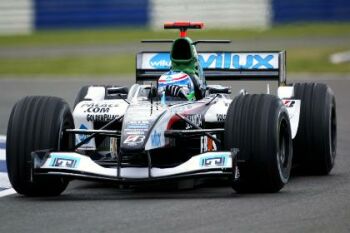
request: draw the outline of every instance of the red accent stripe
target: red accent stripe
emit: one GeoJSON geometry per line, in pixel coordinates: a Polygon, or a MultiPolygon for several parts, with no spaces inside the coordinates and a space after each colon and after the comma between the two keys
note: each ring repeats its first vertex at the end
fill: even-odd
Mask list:
{"type": "MultiPolygon", "coordinates": [[[[183,76],[175,78],[174,78],[170,81],[178,81],[188,76],[189,75],[185,74],[183,76]]],[[[159,82],[164,82],[168,80],[166,80],[159,80],[159,82]]]]}
{"type": "MultiPolygon", "coordinates": [[[[198,106],[194,106],[192,109],[186,110],[180,113],[181,114],[184,116],[186,116],[192,114],[197,114],[201,113],[201,115],[206,107],[204,104],[202,104],[198,106]]],[[[175,123],[180,120],[181,120],[181,118],[175,115],[173,116],[172,116],[168,122],[166,130],[167,129],[171,129],[174,123],[175,123]]]]}
{"type": "Polygon", "coordinates": [[[175,115],[173,116],[172,116],[168,122],[166,130],[167,129],[171,129],[171,128],[177,121],[181,120],[181,118],[175,115]]]}

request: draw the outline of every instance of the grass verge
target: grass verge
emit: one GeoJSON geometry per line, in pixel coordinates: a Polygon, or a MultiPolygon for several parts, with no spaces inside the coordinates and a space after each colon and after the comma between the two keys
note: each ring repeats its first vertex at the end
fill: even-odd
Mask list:
{"type": "MultiPolygon", "coordinates": [[[[103,44],[110,43],[114,44],[139,41],[143,39],[156,39],[173,38],[178,33],[174,30],[161,31],[155,31],[142,28],[128,28],[118,29],[65,30],[45,31],[36,32],[30,35],[6,36],[0,36],[0,46],[23,46],[46,45],[59,45],[103,44]]],[[[199,31],[191,31],[190,34],[193,39],[201,39],[205,38],[212,39],[238,39],[261,38],[285,38],[308,37],[341,36],[350,35],[350,23],[339,23],[333,24],[316,23],[312,24],[296,24],[275,26],[269,29],[221,29],[209,28],[199,31]]]]}
{"type": "MultiPolygon", "coordinates": [[[[0,77],[4,77],[7,75],[24,76],[47,75],[105,75],[134,74],[135,70],[135,54],[128,54],[106,55],[98,55],[94,54],[59,57],[21,58],[0,58],[0,77]]],[[[165,38],[174,38],[177,32],[173,31],[155,31],[144,29],[126,29],[115,29],[55,31],[44,31],[25,36],[0,36],[0,48],[9,47],[16,49],[22,46],[34,47],[48,45],[57,46],[64,45],[109,44],[114,44],[134,42],[144,39],[165,38]]],[[[255,30],[251,29],[241,30],[219,30],[211,29],[200,31],[191,31],[190,34],[193,39],[205,38],[212,39],[243,39],[260,38],[264,39],[273,38],[286,38],[290,39],[306,37],[311,38],[325,37],[330,38],[340,36],[350,37],[350,23],[340,23],[336,24],[299,24],[278,26],[265,30],[255,30]]],[[[334,53],[343,51],[350,50],[350,40],[348,46],[327,45],[317,48],[307,48],[303,47],[290,49],[287,52],[287,68],[288,72],[309,72],[320,73],[324,72],[345,73],[350,73],[350,63],[332,64],[329,61],[329,56],[334,53]]]]}
{"type": "Polygon", "coordinates": [[[16,75],[20,76],[33,75],[40,75],[44,74],[53,75],[93,75],[130,74],[134,72],[135,66],[135,59],[134,55],[128,54],[120,54],[120,55],[86,56],[63,57],[55,58],[48,58],[44,59],[40,58],[24,59],[0,59],[0,76],[9,75],[16,75]]]}
{"type": "MultiPolygon", "coordinates": [[[[118,55],[104,55],[80,56],[70,57],[48,58],[44,59],[40,58],[35,58],[29,59],[25,58],[21,59],[0,59],[0,76],[13,75],[23,76],[30,75],[40,75],[44,74],[53,75],[105,75],[128,74],[134,74],[135,70],[135,54],[120,54],[118,55]]],[[[287,51],[287,72],[306,72],[321,73],[325,72],[338,73],[350,73],[350,63],[334,64],[330,63],[329,56],[334,53],[346,50],[350,50],[350,47],[346,48],[300,48],[292,49],[287,51]]]]}

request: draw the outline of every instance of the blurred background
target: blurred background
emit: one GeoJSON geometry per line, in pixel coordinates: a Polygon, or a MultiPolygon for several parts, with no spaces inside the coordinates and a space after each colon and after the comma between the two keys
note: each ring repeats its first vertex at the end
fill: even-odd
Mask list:
{"type": "MultiPolygon", "coordinates": [[[[237,195],[223,189],[188,191],[180,193],[125,192],[98,185],[87,185],[75,182],[62,198],[42,200],[37,198],[24,199],[17,196],[11,196],[0,203],[0,232],[47,232],[100,232],[201,232],[350,232],[350,184],[350,111],[349,104],[350,74],[350,0],[0,0],[0,144],[6,133],[11,109],[18,100],[27,95],[49,95],[62,97],[72,106],[79,90],[83,85],[100,84],[131,85],[135,80],[135,53],[144,50],[169,50],[169,44],[158,45],[140,44],[141,39],[171,39],[178,36],[178,30],[163,30],[163,23],[167,21],[202,21],[206,24],[204,30],[191,30],[188,35],[194,39],[230,39],[233,43],[225,45],[200,45],[199,50],[225,50],[232,51],[255,50],[287,50],[287,78],[290,83],[307,81],[327,83],[333,89],[337,99],[338,143],[336,168],[330,177],[295,177],[283,192],[277,194],[237,195]]],[[[230,82],[235,89],[244,88],[253,93],[266,92],[267,84],[260,82],[230,82]]],[[[4,148],[0,154],[0,163],[5,164],[4,148]]]]}
{"type": "MultiPolygon", "coordinates": [[[[165,21],[204,21],[206,30],[193,32],[188,34],[195,39],[230,39],[234,42],[230,45],[215,47],[213,49],[242,50],[287,50],[287,68],[290,73],[350,73],[350,0],[344,0],[218,0],[214,1],[204,0],[81,0],[0,0],[0,78],[49,77],[65,78],[70,77],[104,77],[133,76],[135,69],[135,53],[141,50],[168,49],[168,45],[143,45],[138,42],[142,39],[163,38],[174,38],[178,33],[174,31],[163,31],[162,26],[165,21]]],[[[200,46],[199,50],[205,50],[210,48],[200,46]]]]}

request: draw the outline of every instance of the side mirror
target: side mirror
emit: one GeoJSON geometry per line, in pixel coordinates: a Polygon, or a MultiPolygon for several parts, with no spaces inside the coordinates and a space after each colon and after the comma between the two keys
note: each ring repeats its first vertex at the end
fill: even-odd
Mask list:
{"type": "Polygon", "coordinates": [[[158,93],[157,87],[152,85],[150,88],[149,94],[149,98],[152,98],[157,97],[158,93]]]}
{"type": "Polygon", "coordinates": [[[126,99],[129,91],[127,87],[113,86],[108,86],[106,87],[106,91],[105,98],[108,99],[113,99],[117,97],[121,99],[126,99]]]}

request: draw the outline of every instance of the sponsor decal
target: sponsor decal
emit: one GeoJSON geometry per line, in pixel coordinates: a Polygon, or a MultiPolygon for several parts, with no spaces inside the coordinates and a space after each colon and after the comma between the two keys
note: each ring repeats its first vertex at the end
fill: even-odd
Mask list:
{"type": "Polygon", "coordinates": [[[249,55],[245,56],[236,54],[237,55],[231,55],[231,53],[225,53],[221,54],[220,53],[216,54],[209,55],[206,59],[204,56],[199,56],[199,60],[203,67],[212,67],[218,69],[222,68],[229,69],[231,68],[236,69],[273,69],[274,67],[270,63],[274,57],[273,55],[249,55]]]}
{"type": "Polygon", "coordinates": [[[216,114],[217,121],[220,122],[224,122],[226,118],[226,114],[216,114]]]}
{"type": "MultiPolygon", "coordinates": [[[[202,125],[202,115],[200,114],[189,114],[191,115],[187,115],[186,118],[195,124],[195,125],[200,126],[202,125]]],[[[189,124],[186,123],[186,129],[190,129],[194,127],[193,126],[189,124]]]]}
{"type": "Polygon", "coordinates": [[[85,109],[84,112],[89,113],[109,113],[110,109],[115,107],[119,107],[119,105],[118,104],[100,103],[88,103],[86,104],[82,104],[81,107],[85,109]]]}
{"type": "Polygon", "coordinates": [[[141,121],[131,121],[127,123],[126,129],[132,129],[132,130],[136,129],[140,130],[142,129],[146,129],[146,131],[149,127],[149,123],[148,121],[144,121],[140,120],[141,121]]]}
{"type": "Polygon", "coordinates": [[[84,108],[108,108],[119,107],[119,105],[114,103],[87,103],[83,104],[79,107],[84,108]]]}
{"type": "Polygon", "coordinates": [[[123,143],[126,144],[130,145],[134,145],[139,144],[144,142],[145,136],[143,135],[128,135],[126,139],[125,139],[123,143]]]}
{"type": "Polygon", "coordinates": [[[106,107],[108,108],[100,107],[91,107],[87,108],[84,112],[93,113],[108,113],[110,110],[110,108],[106,107]]]}
{"type": "Polygon", "coordinates": [[[283,100],[284,105],[288,108],[292,108],[294,106],[295,102],[294,100],[283,100]]]}
{"type": "MultiPolygon", "coordinates": [[[[89,135],[82,134],[78,134],[78,137],[80,141],[81,141],[85,140],[88,136],[89,135]]],[[[83,124],[81,124],[79,128],[79,129],[83,129],[84,130],[89,129],[83,124]]]]}
{"type": "Polygon", "coordinates": [[[145,134],[148,130],[150,126],[150,125],[149,121],[143,120],[133,120],[128,122],[124,130],[124,133],[128,135],[145,135],[145,134]]]}
{"type": "Polygon", "coordinates": [[[227,155],[216,153],[218,154],[214,154],[207,156],[206,156],[200,159],[200,166],[203,167],[221,167],[226,165],[228,159],[227,155]]]}
{"type": "MultiPolygon", "coordinates": [[[[207,53],[199,54],[198,57],[200,63],[203,68],[228,69],[277,69],[278,67],[277,60],[278,62],[278,54],[271,54],[265,53],[256,54],[234,53],[225,52],[221,53],[207,53]]],[[[150,58],[148,63],[149,67],[156,69],[169,69],[171,65],[170,57],[170,53],[157,53],[152,57],[150,58]]]]}
{"type": "MultiPolygon", "coordinates": [[[[216,142],[215,144],[214,140],[206,136],[202,136],[200,139],[201,146],[200,149],[201,153],[204,153],[210,151],[216,151],[217,149],[216,142]]],[[[212,136],[216,137],[215,135],[212,136]]]]}
{"type": "Polygon", "coordinates": [[[125,129],[124,132],[126,135],[146,135],[144,134],[148,131],[146,130],[135,130],[125,129]]]}
{"type": "Polygon", "coordinates": [[[100,115],[87,114],[87,118],[86,116],[87,121],[95,121],[108,122],[118,117],[119,115],[106,114],[100,115]]]}
{"type": "Polygon", "coordinates": [[[149,64],[150,66],[155,68],[158,69],[169,69],[170,65],[171,67],[170,54],[168,53],[158,53],[150,59],[149,64]]]}
{"type": "Polygon", "coordinates": [[[159,131],[158,133],[155,129],[151,136],[151,145],[154,147],[156,147],[160,145],[161,144],[161,140],[160,139],[161,135],[159,131]]]}
{"type": "Polygon", "coordinates": [[[71,156],[55,154],[53,155],[51,155],[51,162],[50,166],[52,167],[67,168],[77,168],[79,164],[80,160],[80,158],[76,158],[71,156]]]}
{"type": "Polygon", "coordinates": [[[112,108],[119,107],[119,105],[114,103],[85,103],[80,106],[80,108],[82,108],[84,113],[87,113],[86,116],[87,121],[98,121],[107,122],[112,120],[118,117],[120,115],[112,113],[116,113],[111,110],[116,110],[112,108]]]}

